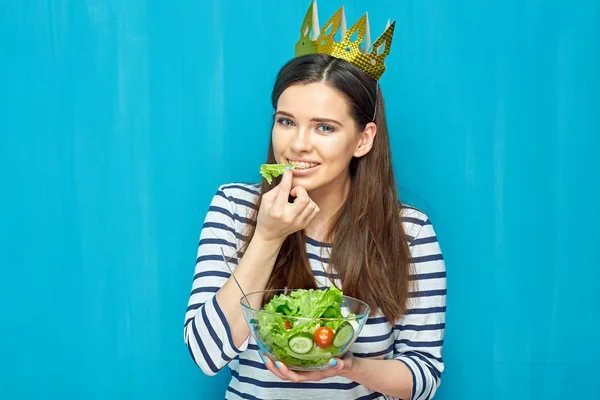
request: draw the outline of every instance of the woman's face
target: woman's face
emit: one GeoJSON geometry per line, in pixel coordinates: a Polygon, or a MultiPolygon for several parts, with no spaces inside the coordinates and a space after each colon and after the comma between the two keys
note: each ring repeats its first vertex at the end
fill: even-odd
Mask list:
{"type": "Polygon", "coordinates": [[[290,163],[294,165],[293,176],[293,186],[299,185],[305,188],[308,192],[329,186],[333,188],[344,185],[349,179],[349,165],[353,156],[359,157],[367,153],[372,143],[372,134],[366,152],[364,148],[365,135],[357,131],[357,127],[350,115],[347,101],[341,93],[321,82],[308,84],[296,84],[289,87],[279,96],[272,133],[272,144],[277,163],[282,164],[290,163]]]}

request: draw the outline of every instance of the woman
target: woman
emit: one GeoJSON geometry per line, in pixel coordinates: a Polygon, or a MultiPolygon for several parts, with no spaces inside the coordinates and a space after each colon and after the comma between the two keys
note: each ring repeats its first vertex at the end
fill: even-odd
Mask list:
{"type": "Polygon", "coordinates": [[[227,399],[288,399],[301,398],[378,399],[382,398],[429,399],[435,394],[443,367],[441,352],[445,323],[446,274],[444,264],[433,228],[426,215],[399,202],[392,167],[383,99],[377,82],[351,63],[325,54],[312,54],[295,58],[286,64],[279,73],[271,96],[275,114],[267,163],[291,164],[295,167],[270,185],[264,181],[259,185],[235,184],[221,186],[214,197],[202,230],[192,291],[186,315],[184,338],[193,359],[205,373],[213,375],[226,365],[231,367],[232,379],[226,395],[227,399]],[[277,288],[324,288],[334,283],[347,294],[367,302],[374,310],[358,339],[344,358],[330,360],[330,367],[324,371],[305,373],[295,372],[264,357],[251,337],[240,308],[240,293],[221,256],[221,247],[232,257],[236,277],[246,292],[277,288]]]}

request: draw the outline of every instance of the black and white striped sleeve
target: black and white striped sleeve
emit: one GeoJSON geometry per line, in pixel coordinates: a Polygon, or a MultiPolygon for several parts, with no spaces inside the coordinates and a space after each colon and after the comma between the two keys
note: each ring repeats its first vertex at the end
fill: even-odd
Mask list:
{"type": "Polygon", "coordinates": [[[424,216],[418,234],[411,242],[410,249],[416,275],[410,276],[415,284],[415,290],[411,291],[409,304],[407,312],[403,319],[396,324],[394,329],[395,349],[394,353],[396,359],[406,364],[413,374],[413,387],[411,400],[428,400],[432,398],[440,384],[441,376],[444,366],[442,358],[442,350],[445,328],[446,296],[446,268],[437,238],[430,221],[424,216]]]}
{"type": "MultiPolygon", "coordinates": [[[[247,341],[239,349],[235,346],[228,323],[216,299],[216,294],[230,276],[229,272],[222,258],[221,247],[227,257],[235,255],[239,235],[236,231],[233,206],[221,186],[213,198],[205,219],[201,232],[193,281],[192,288],[185,317],[184,332],[184,340],[193,359],[203,372],[209,375],[214,375],[245,349],[247,341]]],[[[237,258],[231,258],[228,262],[233,269],[237,264],[237,258]]]]}

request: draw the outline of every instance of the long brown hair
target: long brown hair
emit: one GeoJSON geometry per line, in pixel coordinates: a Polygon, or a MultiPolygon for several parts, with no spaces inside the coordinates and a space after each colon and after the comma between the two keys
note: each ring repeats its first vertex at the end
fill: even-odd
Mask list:
{"type": "MultiPolygon", "coordinates": [[[[321,53],[296,58],[287,63],[278,74],[272,93],[272,104],[275,111],[280,94],[291,85],[322,82],[344,94],[357,127],[361,133],[368,122],[375,121],[377,132],[371,151],[361,158],[353,158],[350,164],[351,187],[345,203],[331,221],[326,239],[332,245],[329,263],[330,281],[334,270],[339,277],[344,294],[361,299],[370,305],[373,312],[379,311],[392,323],[405,313],[409,296],[410,275],[411,263],[407,237],[403,229],[400,203],[393,171],[383,97],[376,81],[348,62],[321,53]]],[[[306,236],[304,231],[298,231],[285,239],[265,289],[291,288],[317,288],[317,283],[313,274],[306,250],[306,236]]],[[[269,184],[263,179],[259,193],[266,193],[278,185],[280,178],[269,184]]],[[[245,251],[255,231],[255,224],[250,224],[247,232],[248,240],[241,252],[245,251]]],[[[269,146],[266,163],[276,163],[272,142],[269,146]]],[[[251,219],[255,222],[261,201],[260,196],[251,219]]]]}

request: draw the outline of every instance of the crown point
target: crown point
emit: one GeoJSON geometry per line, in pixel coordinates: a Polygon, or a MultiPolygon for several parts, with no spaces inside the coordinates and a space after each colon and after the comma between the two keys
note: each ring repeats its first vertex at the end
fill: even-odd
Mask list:
{"type": "Polygon", "coordinates": [[[317,1],[313,0],[312,9],[312,15],[313,27],[312,31],[311,40],[316,40],[316,39],[320,34],[320,28],[318,16],[317,1]]]}
{"type": "Polygon", "coordinates": [[[364,47],[361,51],[365,54],[367,54],[371,45],[370,27],[368,15],[368,11],[365,14],[366,19],[365,28],[365,38],[364,47]]]}
{"type": "Polygon", "coordinates": [[[340,18],[340,31],[342,39],[346,34],[347,28],[345,13],[345,10],[343,6],[342,7],[341,9],[342,11],[340,18]]]}
{"type": "Polygon", "coordinates": [[[346,23],[345,6],[340,7],[321,29],[318,21],[317,0],[312,0],[306,16],[301,28],[301,35],[299,40],[296,44],[296,56],[319,53],[328,54],[352,63],[373,79],[378,80],[385,70],[384,60],[390,51],[395,22],[388,19],[384,32],[371,44],[371,40],[369,16],[367,11],[348,31],[346,23]]]}

